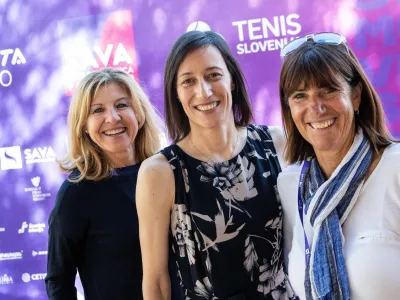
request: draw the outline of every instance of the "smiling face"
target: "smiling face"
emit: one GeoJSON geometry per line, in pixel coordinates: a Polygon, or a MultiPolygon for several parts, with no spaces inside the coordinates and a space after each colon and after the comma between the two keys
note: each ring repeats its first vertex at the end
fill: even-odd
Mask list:
{"type": "Polygon", "coordinates": [[[352,89],[348,83],[342,78],[338,78],[338,82],[341,88],[339,89],[332,87],[305,87],[303,82],[288,98],[289,106],[293,120],[297,128],[304,139],[311,144],[316,154],[327,152],[331,152],[346,153],[353,141],[355,133],[355,128],[354,111],[358,110],[360,104],[361,84],[352,89]]]}
{"type": "Polygon", "coordinates": [[[233,85],[231,77],[221,53],[213,46],[209,46],[195,50],[187,55],[179,67],[176,80],[178,97],[185,112],[189,120],[191,128],[195,126],[206,128],[211,128],[219,126],[225,123],[234,122],[232,107],[232,93],[233,85]]]}
{"type": "Polygon", "coordinates": [[[123,157],[133,157],[133,143],[138,131],[138,122],[134,111],[132,107],[132,100],[125,89],[115,83],[110,83],[99,88],[91,104],[89,116],[86,125],[87,133],[95,144],[104,151],[105,154],[112,160],[119,160],[123,157]]]}

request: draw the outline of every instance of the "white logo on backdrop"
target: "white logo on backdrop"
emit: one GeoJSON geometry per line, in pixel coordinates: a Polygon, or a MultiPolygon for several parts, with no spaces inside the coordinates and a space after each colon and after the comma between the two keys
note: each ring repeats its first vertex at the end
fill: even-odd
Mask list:
{"type": "Polygon", "coordinates": [[[48,254],[48,251],[47,250],[41,251],[37,251],[33,250],[32,252],[32,256],[34,257],[39,256],[43,256],[48,254]]]}
{"type": "Polygon", "coordinates": [[[1,170],[19,169],[22,168],[22,162],[21,151],[19,146],[11,146],[13,147],[8,147],[0,148],[0,152],[1,170]]]}
{"type": "Polygon", "coordinates": [[[19,234],[24,234],[26,229],[28,229],[28,233],[40,233],[44,232],[46,225],[45,223],[29,223],[29,226],[28,223],[24,221],[21,226],[21,227],[18,231],[19,234]]]}
{"type": "Polygon", "coordinates": [[[19,234],[23,234],[24,233],[26,228],[28,228],[28,226],[27,222],[23,222],[21,227],[18,231],[19,234]]]}
{"type": "Polygon", "coordinates": [[[209,31],[211,30],[210,26],[206,23],[202,21],[197,21],[192,23],[187,27],[186,32],[193,31],[209,31]]]}
{"type": "Polygon", "coordinates": [[[14,284],[12,283],[14,283],[12,277],[7,275],[8,274],[3,274],[5,275],[0,276],[0,285],[14,284]]]}
{"type": "Polygon", "coordinates": [[[302,27],[299,21],[300,17],[299,14],[294,14],[276,16],[269,18],[261,18],[245,20],[233,21],[231,25],[237,28],[239,42],[236,46],[237,54],[249,54],[261,52],[266,52],[279,50],[284,47],[287,43],[296,38],[301,31],[302,27]]]}
{"type": "Polygon", "coordinates": [[[22,276],[22,281],[26,283],[30,282],[31,278],[30,279],[30,274],[28,273],[23,273],[22,276]]]}
{"type": "Polygon", "coordinates": [[[35,274],[23,273],[22,276],[22,281],[26,283],[30,282],[31,280],[33,281],[44,280],[47,274],[48,273],[39,273],[35,274]]]}
{"type": "Polygon", "coordinates": [[[50,147],[36,147],[38,148],[29,149],[25,149],[24,152],[26,163],[26,164],[41,163],[49,162],[53,162],[56,160],[56,156],[52,148],[50,147]]]}
{"type": "Polygon", "coordinates": [[[13,260],[18,260],[23,258],[23,251],[20,251],[16,252],[12,252],[0,253],[0,261],[13,260]]]}
{"type": "Polygon", "coordinates": [[[51,194],[49,193],[45,193],[42,191],[42,187],[40,186],[40,182],[41,180],[39,176],[34,176],[36,177],[31,178],[31,182],[34,187],[25,188],[24,191],[27,192],[31,192],[32,194],[32,200],[36,202],[37,201],[41,201],[46,199],[46,198],[51,196],[51,194]]]}
{"type": "Polygon", "coordinates": [[[31,178],[31,183],[32,183],[34,187],[39,187],[40,181],[40,177],[38,176],[31,178]]]}
{"type": "MultiPolygon", "coordinates": [[[[1,61],[1,65],[2,67],[6,67],[8,66],[10,61],[11,61],[11,65],[17,65],[24,64],[26,63],[26,59],[23,54],[19,48],[14,48],[16,49],[4,49],[0,50],[1,61]]],[[[0,71],[0,86],[5,87],[11,86],[13,78],[12,75],[10,71],[6,69],[0,71]]]]}

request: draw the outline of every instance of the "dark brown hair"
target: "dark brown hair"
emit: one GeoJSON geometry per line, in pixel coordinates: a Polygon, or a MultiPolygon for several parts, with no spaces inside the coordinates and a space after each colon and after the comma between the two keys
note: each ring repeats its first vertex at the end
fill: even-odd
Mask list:
{"type": "Polygon", "coordinates": [[[340,83],[340,76],[353,88],[361,82],[361,101],[359,109],[359,114],[355,114],[355,120],[356,130],[360,126],[369,140],[374,151],[377,152],[391,143],[395,141],[391,135],[386,125],[385,116],[379,96],[368,79],[359,62],[352,51],[345,44],[337,45],[332,45],[320,43],[316,43],[310,40],[288,55],[283,64],[281,71],[279,84],[281,108],[283,123],[287,139],[287,143],[285,151],[285,157],[289,164],[303,161],[307,157],[314,154],[312,146],[302,137],[295,124],[292,118],[288,101],[288,97],[302,84],[306,87],[331,87],[339,89],[343,89],[340,83]]]}
{"type": "Polygon", "coordinates": [[[210,31],[203,32],[197,31],[191,31],[180,36],[174,44],[168,56],[165,68],[164,77],[164,90],[166,122],[169,138],[175,143],[187,136],[190,131],[189,119],[185,113],[182,106],[178,100],[176,81],[177,73],[180,65],[188,54],[198,49],[213,46],[219,50],[224,60],[233,82],[234,86],[232,93],[233,113],[236,126],[247,126],[253,116],[251,105],[246,86],[246,82],[242,71],[224,39],[217,33],[210,31]]]}

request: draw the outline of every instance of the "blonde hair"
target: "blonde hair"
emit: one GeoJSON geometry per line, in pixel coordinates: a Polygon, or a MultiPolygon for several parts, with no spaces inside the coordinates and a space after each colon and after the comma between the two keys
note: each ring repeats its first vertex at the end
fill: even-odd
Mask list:
{"type": "Polygon", "coordinates": [[[68,173],[78,170],[79,174],[69,177],[70,182],[79,182],[84,179],[98,181],[106,178],[112,175],[114,168],[109,160],[101,149],[90,139],[89,135],[84,133],[84,129],[89,116],[91,103],[99,88],[105,85],[113,83],[117,84],[124,88],[131,98],[132,106],[139,124],[138,132],[132,146],[134,150],[137,162],[141,162],[159,151],[162,145],[163,135],[163,124],[161,119],[142,89],[132,76],[122,70],[109,68],[105,68],[90,73],[81,80],[76,89],[69,108],[68,119],[68,123],[70,139],[70,147],[65,159],[59,162],[59,166],[63,172],[68,173]]]}

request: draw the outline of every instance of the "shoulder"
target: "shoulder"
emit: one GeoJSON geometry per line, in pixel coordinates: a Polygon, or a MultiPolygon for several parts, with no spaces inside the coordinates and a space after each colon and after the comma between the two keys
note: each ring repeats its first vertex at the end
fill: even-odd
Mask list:
{"type": "Polygon", "coordinates": [[[285,143],[286,140],[283,128],[279,126],[268,126],[268,129],[275,144],[276,143],[285,143]]]}
{"type": "Polygon", "coordinates": [[[71,182],[68,180],[72,178],[75,176],[71,173],[68,177],[69,178],[65,179],[58,191],[56,199],[56,206],[60,206],[66,203],[71,203],[76,202],[77,198],[80,198],[83,193],[84,195],[86,188],[86,182],[82,181],[78,183],[71,182]]]}
{"type": "Polygon", "coordinates": [[[175,189],[175,180],[172,167],[165,156],[159,153],[147,159],[143,162],[139,171],[136,190],[136,203],[139,215],[144,212],[147,213],[153,213],[157,211],[165,209],[169,210],[173,202],[173,197],[175,189]]]}
{"type": "Polygon", "coordinates": [[[300,176],[301,169],[301,165],[299,164],[292,164],[286,168],[279,174],[278,179],[278,188],[280,187],[284,188],[282,187],[288,188],[286,187],[294,188],[292,187],[297,188],[297,184],[300,176]]]}
{"type": "Polygon", "coordinates": [[[55,200],[54,207],[51,212],[49,216],[49,225],[54,225],[54,222],[65,220],[67,222],[73,222],[77,221],[78,217],[84,215],[86,211],[84,208],[87,198],[87,192],[86,183],[84,182],[75,183],[71,182],[66,178],[59,189],[55,200]]]}
{"type": "Polygon", "coordinates": [[[107,178],[99,181],[93,181],[84,179],[78,182],[72,182],[69,180],[76,179],[80,174],[78,170],[75,170],[69,174],[60,187],[57,193],[55,204],[55,208],[66,207],[66,206],[71,207],[71,209],[78,207],[81,209],[84,204],[90,199],[96,198],[96,194],[102,193],[99,188],[106,185],[108,181],[107,178]]]}
{"type": "Polygon", "coordinates": [[[173,172],[170,164],[165,155],[161,153],[159,153],[143,161],[139,170],[138,180],[155,181],[159,181],[157,183],[162,183],[166,179],[173,178],[173,172]],[[163,180],[160,182],[160,178],[163,180]]]}
{"type": "Polygon", "coordinates": [[[388,185],[392,184],[392,180],[393,178],[400,187],[400,143],[393,143],[386,148],[376,168],[371,175],[371,181],[381,181],[382,184],[388,185]]]}
{"type": "Polygon", "coordinates": [[[385,149],[380,162],[379,162],[377,170],[384,170],[384,172],[389,174],[393,172],[400,174],[399,169],[400,171],[400,143],[394,143],[390,145],[385,149]]]}
{"type": "Polygon", "coordinates": [[[391,158],[399,158],[400,156],[400,143],[393,143],[386,148],[384,152],[385,153],[385,157],[386,159],[391,158]]]}
{"type": "Polygon", "coordinates": [[[282,169],[286,168],[287,164],[284,158],[284,152],[286,144],[286,138],[282,127],[276,126],[257,125],[251,124],[249,127],[249,134],[250,136],[255,134],[256,131],[256,136],[262,136],[266,141],[271,143],[276,152],[280,164],[282,169]]]}
{"type": "Polygon", "coordinates": [[[298,184],[299,179],[301,170],[301,164],[293,164],[284,169],[278,176],[277,184],[279,193],[282,199],[283,204],[288,202],[296,201],[298,184]]]}
{"type": "Polygon", "coordinates": [[[278,126],[272,126],[253,124],[249,124],[247,128],[251,131],[256,131],[264,134],[270,137],[279,141],[285,140],[285,137],[284,132],[282,127],[278,126]]]}
{"type": "Polygon", "coordinates": [[[172,159],[172,158],[176,156],[179,148],[176,144],[171,144],[160,151],[159,154],[157,154],[151,157],[150,158],[150,159],[156,157],[156,159],[159,159],[159,155],[160,153],[162,157],[163,156],[168,161],[172,159]]]}
{"type": "Polygon", "coordinates": [[[300,172],[301,172],[301,168],[302,164],[300,163],[296,163],[298,164],[294,164],[290,165],[281,172],[282,177],[289,176],[299,176],[300,172]]]}
{"type": "Polygon", "coordinates": [[[261,140],[260,139],[261,136],[264,139],[268,138],[270,141],[271,137],[270,131],[268,126],[262,125],[253,124],[249,124],[247,127],[249,135],[251,136],[253,134],[255,139],[261,140]]]}

